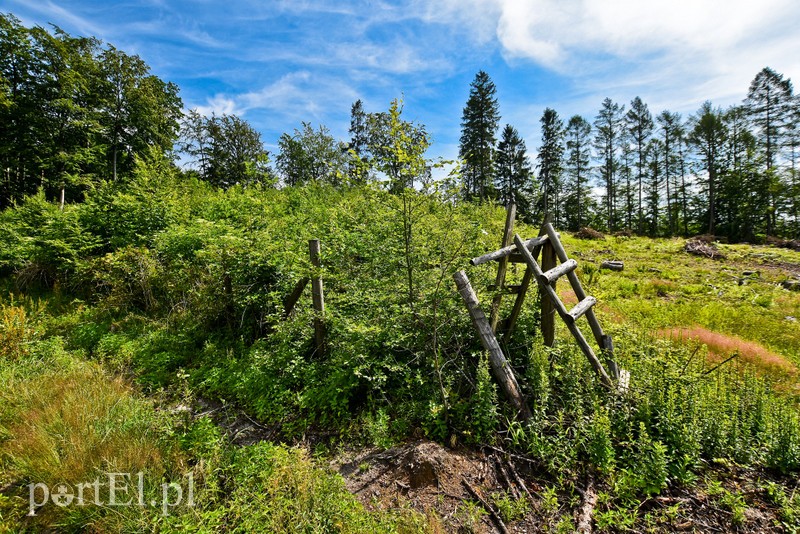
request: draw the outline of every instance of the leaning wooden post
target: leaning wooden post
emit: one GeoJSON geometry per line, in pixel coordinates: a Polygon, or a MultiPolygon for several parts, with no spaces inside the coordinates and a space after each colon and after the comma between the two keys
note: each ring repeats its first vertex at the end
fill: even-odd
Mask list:
{"type": "MultiPolygon", "coordinates": [[[[545,346],[549,347],[553,347],[555,342],[555,308],[553,302],[542,294],[541,300],[541,329],[545,346]]],[[[544,272],[556,267],[556,252],[551,239],[545,242],[542,248],[542,258],[541,269],[544,272]]],[[[556,287],[555,279],[550,285],[555,291],[556,287]]]]}
{"type": "MultiPolygon", "coordinates": [[[[492,306],[490,316],[490,323],[493,332],[496,332],[499,316],[500,306],[502,302],[502,291],[506,275],[508,263],[508,255],[499,260],[495,284],[495,289],[499,291],[492,301],[492,306]]],[[[516,213],[516,204],[512,202],[507,206],[507,211],[503,236],[501,244],[501,248],[509,246],[513,239],[513,230],[516,213]]]]}
{"type": "Polygon", "coordinates": [[[476,295],[464,271],[459,271],[453,275],[458,290],[466,304],[474,326],[477,330],[483,346],[488,352],[493,373],[504,394],[512,404],[516,408],[523,420],[528,421],[532,416],[514,375],[497,341],[490,324],[480,306],[476,295]]]}
{"type": "Polygon", "coordinates": [[[315,239],[309,241],[309,253],[311,262],[315,269],[315,271],[311,279],[312,285],[312,296],[315,313],[314,323],[315,337],[315,345],[316,355],[320,357],[324,356],[325,350],[324,304],[323,285],[322,279],[319,272],[321,266],[320,259],[321,244],[319,240],[315,239]]]}

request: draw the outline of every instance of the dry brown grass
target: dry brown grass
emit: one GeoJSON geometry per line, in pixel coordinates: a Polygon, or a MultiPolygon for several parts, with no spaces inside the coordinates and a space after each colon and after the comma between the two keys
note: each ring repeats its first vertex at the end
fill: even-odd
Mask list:
{"type": "Polygon", "coordinates": [[[678,340],[682,342],[695,341],[703,344],[708,348],[710,359],[715,362],[719,362],[737,352],[740,360],[752,365],[755,369],[765,374],[783,376],[789,375],[793,376],[797,374],[797,367],[780,355],[755,342],[750,341],[734,336],[712,331],[697,325],[690,327],[676,327],[662,330],[658,332],[660,336],[678,340]]]}

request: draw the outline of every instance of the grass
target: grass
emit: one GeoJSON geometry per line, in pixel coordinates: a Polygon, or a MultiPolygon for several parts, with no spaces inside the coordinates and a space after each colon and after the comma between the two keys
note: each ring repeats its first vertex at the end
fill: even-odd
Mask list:
{"type": "MultiPolygon", "coordinates": [[[[210,419],[177,414],[138,393],[125,379],[109,373],[100,363],[86,360],[80,352],[65,350],[62,338],[39,339],[35,323],[18,319],[29,317],[23,305],[5,316],[3,335],[8,333],[9,316],[23,331],[3,339],[27,339],[24,354],[16,350],[0,353],[0,532],[152,532],[434,532],[442,529],[437,519],[406,509],[369,513],[346,489],[340,476],[317,464],[304,449],[264,443],[238,448],[230,446],[210,419]],[[30,484],[46,485],[52,497],[61,485],[74,496],[83,485],[84,505],[57,506],[53,498],[30,513],[30,484]],[[117,485],[128,489],[117,493],[117,502],[133,501],[131,506],[110,506],[109,473],[129,473],[130,478],[117,478],[117,485]],[[183,488],[181,505],[164,507],[164,484],[173,484],[167,501],[178,504],[174,484],[183,488]],[[144,506],[139,506],[138,473],[142,473],[144,506]],[[194,494],[191,506],[186,495],[190,475],[194,494]],[[91,483],[100,479],[99,506],[91,483]]],[[[45,503],[43,488],[36,488],[33,503],[45,503]]]]}

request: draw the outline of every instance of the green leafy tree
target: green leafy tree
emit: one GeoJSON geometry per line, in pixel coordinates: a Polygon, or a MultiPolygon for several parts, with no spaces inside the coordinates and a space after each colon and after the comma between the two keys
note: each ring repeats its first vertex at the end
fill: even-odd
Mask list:
{"type": "Polygon", "coordinates": [[[347,147],[338,141],[330,134],[328,129],[322,125],[316,130],[308,122],[303,122],[300,130],[296,129],[293,135],[283,133],[278,142],[280,152],[276,158],[276,165],[285,183],[289,185],[296,185],[313,181],[335,185],[340,185],[348,171],[347,147]]]}
{"type": "Polygon", "coordinates": [[[494,180],[494,157],[497,131],[500,117],[495,85],[487,73],[481,70],[476,75],[470,86],[470,94],[462,114],[459,156],[463,161],[462,174],[465,199],[477,198],[483,200],[493,197],[492,187],[494,180]]]}
{"type": "Polygon", "coordinates": [[[541,128],[541,143],[537,157],[537,167],[539,171],[539,181],[541,188],[540,213],[544,215],[552,214],[556,225],[560,225],[561,219],[560,192],[563,169],[564,141],[565,131],[563,122],[559,117],[556,111],[546,107],[540,120],[541,128]]]}
{"type": "Polygon", "coordinates": [[[496,166],[496,174],[495,187],[498,192],[500,202],[504,205],[514,202],[517,206],[520,214],[524,219],[530,219],[533,206],[533,173],[524,140],[520,137],[518,131],[510,125],[506,125],[501,134],[501,139],[498,144],[495,158],[496,166]]]}
{"type": "Polygon", "coordinates": [[[269,166],[269,155],[263,145],[260,134],[246,121],[235,115],[225,115],[209,118],[207,126],[211,142],[208,175],[203,177],[215,186],[226,188],[235,185],[246,185],[258,183],[270,184],[275,181],[269,166]]]}

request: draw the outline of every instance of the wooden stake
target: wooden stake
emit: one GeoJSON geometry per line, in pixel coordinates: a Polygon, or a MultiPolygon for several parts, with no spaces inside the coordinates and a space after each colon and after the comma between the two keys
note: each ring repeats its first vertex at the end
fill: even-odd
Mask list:
{"type": "MultiPolygon", "coordinates": [[[[555,309],[553,300],[548,298],[541,298],[541,328],[545,346],[550,347],[554,347],[555,337],[555,309]]],[[[542,259],[541,270],[546,272],[556,267],[556,253],[551,239],[542,246],[542,259]]],[[[557,280],[553,280],[549,285],[555,293],[556,290],[557,280]]]]}
{"type": "Polygon", "coordinates": [[[288,317],[291,313],[295,305],[299,299],[305,287],[309,281],[309,278],[305,277],[298,281],[292,292],[284,301],[284,318],[288,317]]]}
{"type": "Polygon", "coordinates": [[[495,377],[506,397],[518,411],[522,419],[526,421],[530,419],[532,415],[522,394],[516,379],[499,345],[489,322],[480,307],[479,302],[466,274],[464,271],[459,271],[453,275],[458,290],[466,304],[474,326],[477,330],[483,346],[488,351],[490,363],[495,377]]]}
{"type": "Polygon", "coordinates": [[[321,245],[319,240],[314,239],[309,241],[309,254],[312,265],[315,267],[315,272],[311,279],[312,285],[312,296],[315,313],[314,323],[315,337],[315,349],[317,357],[323,357],[325,352],[324,302],[323,287],[322,279],[319,274],[321,245]]]}
{"type": "MultiPolygon", "coordinates": [[[[513,238],[513,230],[516,213],[516,204],[512,202],[508,205],[503,236],[501,243],[501,248],[508,246],[511,242],[513,238]]],[[[502,302],[502,293],[498,293],[493,299],[490,316],[490,323],[493,332],[496,332],[499,315],[500,306],[502,302]]],[[[505,256],[499,260],[495,284],[495,287],[499,290],[503,288],[508,262],[508,256],[505,256]]]]}

